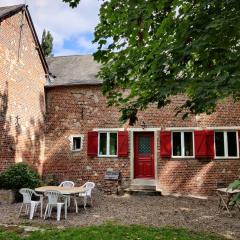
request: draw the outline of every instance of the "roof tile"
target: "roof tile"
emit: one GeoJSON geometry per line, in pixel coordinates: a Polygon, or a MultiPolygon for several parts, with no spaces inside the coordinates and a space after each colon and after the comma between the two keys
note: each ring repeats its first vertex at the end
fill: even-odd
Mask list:
{"type": "Polygon", "coordinates": [[[96,76],[100,68],[100,64],[95,61],[91,55],[75,55],[73,56],[48,57],[47,62],[51,73],[54,77],[52,81],[46,85],[49,86],[58,86],[79,85],[98,85],[103,82],[96,76]]]}

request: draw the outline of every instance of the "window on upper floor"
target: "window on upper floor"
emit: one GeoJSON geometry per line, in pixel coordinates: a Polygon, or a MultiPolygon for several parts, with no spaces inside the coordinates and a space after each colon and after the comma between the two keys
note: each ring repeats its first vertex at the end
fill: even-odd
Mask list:
{"type": "Polygon", "coordinates": [[[190,158],[194,157],[194,151],[193,136],[193,132],[189,131],[176,131],[172,132],[172,157],[179,158],[190,158]]]}
{"type": "Polygon", "coordinates": [[[215,158],[238,158],[239,154],[239,148],[237,138],[238,140],[238,133],[235,131],[215,131],[215,158]]]}

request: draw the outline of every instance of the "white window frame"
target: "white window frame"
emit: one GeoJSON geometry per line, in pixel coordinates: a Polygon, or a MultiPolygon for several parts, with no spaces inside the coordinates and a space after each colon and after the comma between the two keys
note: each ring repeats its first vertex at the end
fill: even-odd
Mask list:
{"type": "Polygon", "coordinates": [[[195,144],[194,133],[193,131],[189,131],[183,130],[185,131],[172,131],[171,134],[171,157],[174,158],[188,158],[190,159],[195,158],[195,144]],[[184,153],[185,153],[184,134],[185,132],[189,132],[192,133],[193,147],[193,155],[191,156],[185,156],[184,153]],[[177,132],[181,133],[181,156],[174,156],[173,153],[173,133],[176,133],[177,132]]]}
{"type": "Polygon", "coordinates": [[[217,159],[238,159],[239,157],[239,150],[238,131],[232,130],[215,130],[214,133],[214,158],[217,159]],[[237,153],[237,156],[236,157],[232,156],[228,156],[228,150],[227,137],[227,133],[230,132],[235,132],[236,134],[237,153]],[[217,132],[223,132],[224,136],[224,150],[225,156],[216,156],[216,148],[215,133],[217,132]]]}
{"type": "Polygon", "coordinates": [[[99,131],[98,134],[98,157],[117,157],[118,155],[118,133],[115,131],[99,131]],[[116,150],[117,154],[115,155],[110,155],[110,133],[114,133],[117,134],[117,152],[116,150]],[[100,154],[100,135],[101,133],[105,133],[107,134],[107,138],[106,155],[104,155],[100,154]]]}
{"type": "Polygon", "coordinates": [[[80,135],[73,135],[69,136],[70,146],[71,151],[74,152],[80,152],[82,150],[83,146],[84,135],[82,134],[78,134],[80,135]],[[80,149],[73,149],[73,138],[81,138],[80,149]]]}

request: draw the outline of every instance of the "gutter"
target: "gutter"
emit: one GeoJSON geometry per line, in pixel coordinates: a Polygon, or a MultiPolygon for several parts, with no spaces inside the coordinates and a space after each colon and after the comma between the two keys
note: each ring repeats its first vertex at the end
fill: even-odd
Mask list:
{"type": "Polygon", "coordinates": [[[38,38],[37,35],[32,19],[28,9],[28,6],[26,6],[25,11],[29,25],[31,29],[36,45],[36,49],[38,50],[40,58],[46,74],[46,76],[48,79],[50,74],[49,70],[48,65],[47,63],[44,55],[38,38]]]}
{"type": "Polygon", "coordinates": [[[68,84],[66,82],[66,84],[50,85],[45,85],[45,88],[49,88],[64,87],[68,87],[83,86],[100,86],[103,84],[101,83],[84,83],[68,84]]]}

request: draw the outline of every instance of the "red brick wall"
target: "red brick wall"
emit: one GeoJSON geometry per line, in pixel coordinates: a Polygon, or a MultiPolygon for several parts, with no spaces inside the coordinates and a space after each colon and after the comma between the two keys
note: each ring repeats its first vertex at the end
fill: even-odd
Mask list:
{"type": "MultiPolygon", "coordinates": [[[[47,109],[46,150],[45,161],[43,165],[43,173],[46,175],[50,173],[56,175],[59,180],[70,179],[75,181],[80,184],[87,180],[94,180],[100,186],[104,184],[103,178],[105,171],[109,168],[121,171],[126,182],[130,177],[130,158],[91,158],[87,156],[87,132],[91,131],[95,128],[112,128],[127,127],[118,122],[120,115],[118,109],[112,108],[107,108],[106,100],[101,93],[100,87],[96,86],[80,86],[78,87],[57,87],[47,89],[47,109]],[[70,151],[70,143],[68,137],[73,134],[84,134],[83,150],[79,152],[74,152],[70,151]]],[[[211,194],[213,189],[220,183],[228,183],[240,176],[240,160],[223,160],[203,161],[195,159],[189,160],[161,159],[159,153],[160,147],[158,138],[158,188],[162,189],[164,193],[178,193],[200,195],[211,194]]],[[[164,129],[166,127],[201,127],[226,126],[240,126],[240,103],[235,103],[228,101],[218,107],[217,112],[210,116],[202,115],[199,117],[192,116],[186,120],[182,120],[181,116],[175,117],[175,108],[183,102],[183,97],[179,96],[174,98],[171,104],[163,109],[158,109],[153,106],[138,115],[139,121],[135,127],[140,127],[139,124],[144,120],[148,127],[160,127],[164,129]]]]}
{"type": "Polygon", "coordinates": [[[24,161],[30,162],[41,169],[41,162],[44,156],[44,144],[43,125],[45,106],[44,94],[45,74],[33,37],[25,16],[23,22],[22,37],[20,41],[20,28],[22,17],[22,13],[20,12],[2,21],[0,27],[0,130],[0,171],[4,170],[12,163],[24,161]]]}
{"type": "Polygon", "coordinates": [[[159,188],[163,190],[161,191],[166,194],[171,193],[179,193],[187,195],[197,195],[197,196],[214,194],[213,190],[220,186],[219,184],[227,185],[235,179],[239,178],[240,174],[240,159],[235,160],[214,160],[210,161],[192,160],[159,160],[158,165],[158,170],[159,188]]]}
{"type": "Polygon", "coordinates": [[[52,88],[47,90],[47,114],[46,121],[47,125],[45,138],[46,140],[46,149],[45,161],[43,165],[43,171],[44,175],[53,174],[60,180],[72,179],[80,184],[88,180],[98,182],[99,186],[101,185],[105,171],[109,168],[116,169],[120,169],[124,177],[129,177],[130,167],[129,159],[119,158],[92,158],[87,156],[87,133],[97,127],[119,127],[122,125],[118,123],[119,114],[118,110],[114,109],[106,108],[106,103],[105,98],[99,93],[99,87],[94,87],[84,86],[86,87],[52,88]],[[78,152],[74,152],[70,151],[70,145],[69,136],[76,134],[84,134],[83,147],[82,151],[78,152]]]}

